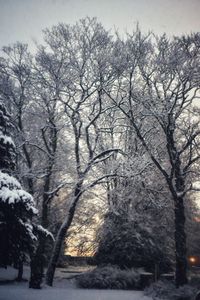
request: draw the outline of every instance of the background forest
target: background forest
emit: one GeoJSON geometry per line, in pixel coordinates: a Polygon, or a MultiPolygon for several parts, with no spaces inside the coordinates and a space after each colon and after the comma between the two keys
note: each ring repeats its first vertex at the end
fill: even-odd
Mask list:
{"type": "Polygon", "coordinates": [[[2,245],[0,263],[4,266],[15,263],[19,270],[19,279],[22,274],[23,262],[30,262],[31,270],[30,287],[40,287],[45,266],[48,266],[46,274],[46,282],[52,286],[55,269],[63,252],[81,256],[94,256],[93,263],[98,264],[112,264],[124,268],[143,268],[152,272],[158,264],[161,273],[175,270],[177,287],[187,283],[187,256],[200,254],[200,238],[195,232],[199,231],[199,208],[198,204],[200,144],[199,100],[200,80],[200,33],[194,33],[187,36],[169,38],[165,35],[157,36],[152,33],[142,33],[138,26],[130,33],[122,37],[118,33],[112,34],[108,31],[95,19],[85,18],[73,25],[60,24],[44,31],[43,43],[30,52],[27,45],[18,42],[10,46],[3,47],[0,59],[0,198],[0,240],[2,245]],[[28,203],[32,206],[23,210],[23,203],[28,203]],[[21,185],[28,193],[24,196],[21,185]]]}

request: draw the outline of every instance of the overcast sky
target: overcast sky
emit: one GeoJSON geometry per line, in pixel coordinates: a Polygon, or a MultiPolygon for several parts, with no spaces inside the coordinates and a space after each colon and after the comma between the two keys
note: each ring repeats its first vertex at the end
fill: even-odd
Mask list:
{"type": "Polygon", "coordinates": [[[41,42],[42,38],[42,29],[56,24],[62,22],[73,24],[78,20],[87,16],[93,17],[97,17],[102,23],[106,29],[112,29],[117,28],[120,32],[129,31],[134,27],[138,20],[141,28],[146,31],[151,30],[159,34],[165,32],[169,35],[179,35],[183,33],[187,33],[200,30],[200,0],[0,0],[0,47],[18,41],[30,43],[34,40],[41,42]]]}

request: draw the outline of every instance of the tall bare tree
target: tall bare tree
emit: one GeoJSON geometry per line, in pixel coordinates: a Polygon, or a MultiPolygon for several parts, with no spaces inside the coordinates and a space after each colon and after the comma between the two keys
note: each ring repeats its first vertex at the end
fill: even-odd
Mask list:
{"type": "Polygon", "coordinates": [[[70,127],[68,129],[68,133],[73,140],[73,153],[71,158],[74,163],[74,175],[75,173],[74,185],[70,194],[70,204],[67,211],[66,216],[57,234],[55,245],[46,276],[46,283],[52,286],[54,274],[60,251],[64,238],[73,220],[78,201],[85,191],[113,174],[107,174],[99,177],[96,175],[96,179],[92,180],[91,173],[94,169],[96,165],[107,159],[110,155],[119,150],[111,148],[99,152],[97,146],[98,145],[99,133],[96,125],[104,111],[103,98],[103,86],[107,84],[112,77],[109,70],[108,57],[111,50],[111,46],[109,34],[103,28],[95,19],[87,19],[82,20],[71,29],[67,26],[61,25],[53,29],[53,31],[48,33],[52,42],[52,33],[57,39],[58,35],[68,51],[70,61],[67,67],[69,77],[64,80],[61,98],[65,112],[70,123],[70,127]]]}
{"type": "Polygon", "coordinates": [[[198,34],[169,41],[166,36],[156,39],[155,45],[138,30],[127,41],[124,59],[125,63],[118,81],[118,88],[116,94],[116,86],[112,91],[106,92],[110,98],[127,118],[144,148],[155,165],[163,176],[165,180],[174,203],[175,233],[174,232],[175,244],[176,266],[176,285],[179,286],[187,283],[186,237],[185,232],[185,224],[184,201],[186,193],[193,189],[191,173],[195,172],[199,158],[199,138],[200,134],[199,121],[199,108],[194,103],[198,99],[199,87],[199,36],[198,34]],[[164,155],[160,156],[160,150],[161,143],[164,143],[164,155]],[[154,138],[155,135],[160,138],[160,145],[154,138]],[[149,124],[149,128],[146,127],[145,124],[149,124]]]}

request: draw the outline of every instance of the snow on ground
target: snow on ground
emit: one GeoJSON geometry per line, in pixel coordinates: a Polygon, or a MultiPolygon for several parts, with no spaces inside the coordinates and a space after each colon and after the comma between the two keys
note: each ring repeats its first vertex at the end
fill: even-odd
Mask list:
{"type": "Polygon", "coordinates": [[[42,290],[38,290],[28,289],[27,285],[16,284],[14,285],[8,285],[0,286],[0,300],[59,300],[150,300],[150,298],[143,296],[143,293],[139,291],[105,290],[91,290],[72,288],[60,288],[56,287],[50,288],[43,288],[42,290]]]}
{"type": "MultiPolygon", "coordinates": [[[[54,287],[50,287],[44,286],[42,290],[28,289],[28,282],[16,283],[18,282],[3,282],[3,280],[14,279],[16,276],[16,271],[12,268],[8,268],[7,270],[3,269],[0,269],[0,300],[151,300],[151,298],[144,296],[142,291],[137,291],[110,290],[78,289],[74,284],[72,280],[69,280],[65,277],[61,277],[57,275],[55,280],[54,287]]],[[[25,267],[25,278],[28,276],[29,270],[25,267]]],[[[60,269],[57,274],[61,273],[60,269]]]]}

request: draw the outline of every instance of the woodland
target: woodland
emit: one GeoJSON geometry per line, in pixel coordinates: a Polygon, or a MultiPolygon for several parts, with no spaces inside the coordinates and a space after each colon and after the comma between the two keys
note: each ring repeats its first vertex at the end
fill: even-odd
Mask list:
{"type": "Polygon", "coordinates": [[[31,272],[29,288],[40,288],[43,280],[52,287],[56,268],[67,254],[74,256],[90,256],[94,265],[116,265],[123,270],[134,268],[142,268],[152,273],[157,265],[160,273],[174,272],[176,288],[188,284],[188,255],[200,255],[200,238],[198,233],[200,228],[199,197],[200,122],[199,118],[200,108],[199,102],[200,90],[200,33],[176,37],[158,36],[151,32],[143,33],[137,25],[131,33],[122,34],[109,32],[94,18],[86,18],[79,21],[74,25],[59,24],[43,31],[43,43],[35,45],[34,49],[30,49],[28,45],[19,42],[2,48],[0,59],[0,267],[14,265],[18,270],[18,280],[22,279],[24,263],[30,265],[31,272]]]}

